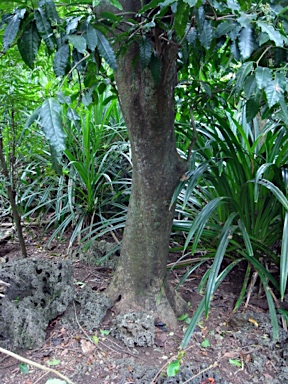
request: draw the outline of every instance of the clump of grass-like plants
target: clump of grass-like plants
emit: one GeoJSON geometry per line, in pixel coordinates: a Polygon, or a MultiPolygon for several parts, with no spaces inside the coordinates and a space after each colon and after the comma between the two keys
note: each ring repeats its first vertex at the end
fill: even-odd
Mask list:
{"type": "Polygon", "coordinates": [[[267,298],[275,339],[278,334],[277,306],[278,306],[277,296],[284,296],[288,274],[287,255],[288,234],[287,225],[288,218],[287,178],[285,168],[287,161],[288,136],[286,128],[276,121],[268,121],[261,131],[256,118],[249,125],[243,114],[224,112],[215,114],[214,125],[200,124],[197,130],[197,144],[192,153],[188,180],[181,182],[175,194],[178,198],[177,213],[178,219],[174,221],[174,230],[186,233],[182,259],[196,254],[195,262],[182,279],[181,284],[199,266],[207,262],[210,266],[202,278],[200,286],[205,293],[202,301],[194,315],[182,342],[182,347],[186,346],[196,325],[204,311],[208,315],[210,305],[214,292],[231,270],[241,262],[246,262],[246,271],[240,295],[235,306],[235,310],[239,308],[245,297],[253,273],[257,275],[264,289],[267,298]],[[280,271],[279,278],[270,272],[270,266],[277,266],[280,271]],[[224,256],[229,262],[225,268],[223,262],[224,256]],[[278,245],[281,244],[281,251],[277,252],[278,245]]]}

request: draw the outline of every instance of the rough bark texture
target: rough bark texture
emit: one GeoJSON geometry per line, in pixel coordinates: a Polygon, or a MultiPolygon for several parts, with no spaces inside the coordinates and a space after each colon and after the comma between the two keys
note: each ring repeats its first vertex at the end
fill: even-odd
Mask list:
{"type": "Polygon", "coordinates": [[[174,210],[169,208],[174,189],[186,169],[186,165],[177,154],[174,135],[174,88],[176,83],[177,73],[176,67],[177,47],[171,44],[162,48],[161,56],[162,66],[161,79],[160,83],[156,84],[148,68],[143,70],[139,63],[138,45],[134,43],[128,50],[125,55],[119,57],[116,78],[122,110],[129,133],[132,150],[133,172],[132,189],[121,251],[120,261],[108,293],[114,300],[120,300],[117,304],[121,313],[133,310],[147,310],[152,311],[167,323],[175,326],[175,314],[183,313],[184,308],[182,299],[177,297],[170,287],[166,279],[167,275],[166,267],[169,247],[169,242],[174,210]],[[138,57],[138,65],[134,65],[138,57]]]}

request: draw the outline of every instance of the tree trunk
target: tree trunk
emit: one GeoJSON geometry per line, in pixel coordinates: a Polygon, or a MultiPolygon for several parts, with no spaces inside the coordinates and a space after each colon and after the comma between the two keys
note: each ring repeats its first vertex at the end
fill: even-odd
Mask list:
{"type": "Polygon", "coordinates": [[[162,49],[161,58],[162,66],[160,83],[156,84],[149,68],[142,69],[139,63],[139,50],[137,44],[132,44],[124,56],[120,55],[116,74],[116,78],[122,110],[129,134],[131,144],[133,167],[132,188],[119,263],[111,285],[108,290],[109,296],[118,301],[117,306],[120,312],[130,312],[136,310],[143,310],[152,311],[167,323],[174,326],[176,319],[175,314],[186,312],[184,302],[170,287],[167,280],[167,260],[169,249],[169,242],[174,211],[174,207],[170,207],[171,199],[176,186],[187,167],[185,162],[177,155],[174,133],[174,116],[175,112],[174,97],[174,89],[177,78],[176,62],[177,56],[177,47],[168,44],[162,49]]]}

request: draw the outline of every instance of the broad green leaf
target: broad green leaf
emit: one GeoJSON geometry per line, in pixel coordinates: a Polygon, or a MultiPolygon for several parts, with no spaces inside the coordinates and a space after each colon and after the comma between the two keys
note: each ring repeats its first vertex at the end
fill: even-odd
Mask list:
{"type": "Polygon", "coordinates": [[[107,39],[100,31],[96,30],[95,29],[97,36],[98,42],[97,47],[101,55],[105,60],[110,67],[114,70],[118,69],[117,68],[116,58],[114,52],[109,43],[107,39]]]}
{"type": "Polygon", "coordinates": [[[59,91],[56,93],[57,99],[58,100],[60,104],[67,104],[67,105],[71,104],[71,98],[70,96],[66,96],[63,91],[59,91]]]}
{"type": "Polygon", "coordinates": [[[39,107],[41,106],[37,107],[29,117],[26,122],[25,124],[25,128],[27,128],[31,126],[39,117],[40,115],[40,111],[41,107],[39,107]]]}
{"type": "Polygon", "coordinates": [[[241,10],[239,9],[241,9],[239,3],[234,0],[227,0],[227,4],[228,8],[232,10],[232,13],[235,13],[237,10],[237,12],[241,10]]]}
{"type": "Polygon", "coordinates": [[[270,69],[265,67],[260,67],[260,66],[256,68],[255,72],[257,85],[260,90],[265,88],[272,79],[272,74],[270,69]]]}
{"type": "Polygon", "coordinates": [[[276,46],[281,47],[283,46],[284,38],[280,33],[280,32],[275,29],[273,25],[269,24],[266,22],[260,21],[256,21],[257,25],[261,28],[262,32],[267,33],[269,37],[269,39],[273,41],[274,42],[276,46]]]}
{"type": "Polygon", "coordinates": [[[69,119],[75,122],[75,121],[79,121],[81,120],[79,115],[77,114],[75,110],[70,107],[68,109],[67,116],[69,119]]]}
{"type": "Polygon", "coordinates": [[[54,50],[55,46],[55,39],[51,25],[47,18],[47,16],[43,8],[37,8],[39,9],[35,10],[34,15],[36,22],[37,29],[40,35],[43,39],[49,51],[51,52],[54,50]]]}
{"type": "Polygon", "coordinates": [[[86,50],[86,40],[83,36],[79,35],[67,35],[68,39],[70,42],[78,52],[84,54],[86,50]]]}
{"type": "Polygon", "coordinates": [[[257,88],[256,83],[256,79],[254,74],[253,74],[249,76],[245,79],[244,86],[244,92],[248,100],[249,99],[250,99],[253,94],[255,93],[257,88]]]}
{"type": "Polygon", "coordinates": [[[41,43],[41,38],[38,32],[34,21],[29,25],[28,25],[18,40],[17,45],[18,43],[18,48],[22,58],[26,65],[33,69],[35,60],[41,43]]]}
{"type": "Polygon", "coordinates": [[[285,218],[284,222],[282,240],[281,250],[280,265],[280,289],[281,299],[283,300],[285,292],[286,292],[287,281],[288,271],[288,209],[285,214],[285,218]]]}
{"type": "Polygon", "coordinates": [[[59,77],[65,76],[67,67],[68,65],[70,54],[70,49],[68,44],[64,44],[56,53],[54,59],[54,63],[53,68],[56,76],[59,77]]]}
{"type": "Polygon", "coordinates": [[[198,36],[200,41],[202,45],[205,49],[209,49],[210,47],[213,35],[213,30],[209,21],[205,20],[202,28],[198,32],[198,36]]]}
{"type": "Polygon", "coordinates": [[[215,33],[215,37],[218,38],[222,36],[226,36],[235,26],[235,23],[230,21],[223,21],[225,22],[221,22],[217,27],[215,33]]]}
{"type": "Polygon", "coordinates": [[[259,97],[255,97],[248,100],[246,104],[246,119],[248,123],[252,121],[260,110],[260,102],[259,97]]]}
{"type": "Polygon", "coordinates": [[[190,27],[190,25],[188,26],[189,30],[187,33],[187,30],[186,29],[187,34],[186,32],[186,39],[189,45],[190,44],[194,44],[197,38],[197,32],[195,27],[190,27]]]}
{"type": "Polygon", "coordinates": [[[16,12],[11,18],[8,24],[5,29],[3,38],[3,42],[4,50],[7,51],[7,50],[16,37],[18,33],[21,20],[24,17],[26,10],[24,9],[20,10],[16,10],[16,12]]]}
{"type": "Polygon", "coordinates": [[[251,23],[255,20],[256,16],[255,13],[249,14],[248,14],[244,12],[240,12],[241,16],[237,18],[237,22],[242,26],[240,27],[246,27],[244,28],[251,26],[251,23]]]}
{"type": "Polygon", "coordinates": [[[46,137],[50,144],[55,150],[58,156],[60,157],[62,153],[65,148],[65,138],[66,136],[63,131],[62,127],[61,112],[61,108],[59,102],[53,98],[48,98],[50,99],[45,100],[41,107],[40,112],[40,117],[41,125],[46,137]]]}
{"type": "Polygon", "coordinates": [[[279,87],[283,89],[284,91],[287,86],[287,80],[284,74],[285,73],[280,72],[276,72],[275,75],[275,81],[278,83],[279,87]]]}
{"type": "Polygon", "coordinates": [[[61,163],[61,159],[57,152],[56,152],[55,148],[50,145],[50,153],[52,166],[56,173],[60,176],[61,176],[63,172],[63,168],[61,163]]]}
{"type": "Polygon", "coordinates": [[[286,125],[288,128],[288,111],[287,104],[286,104],[283,96],[281,96],[279,101],[280,103],[281,108],[281,112],[278,114],[281,116],[282,120],[286,125]]]}
{"type": "Polygon", "coordinates": [[[169,364],[167,368],[167,375],[168,377],[172,377],[176,375],[179,372],[180,368],[180,362],[177,360],[175,360],[170,363],[169,364]]]}
{"type": "Polygon", "coordinates": [[[195,6],[197,4],[197,0],[182,0],[189,5],[191,7],[195,6]]]}
{"type": "Polygon", "coordinates": [[[265,92],[267,97],[268,104],[270,108],[274,106],[280,99],[283,93],[283,90],[281,89],[276,81],[270,81],[265,88],[265,92]]]}
{"type": "Polygon", "coordinates": [[[234,58],[238,61],[240,61],[241,57],[240,56],[240,50],[239,48],[236,40],[234,40],[233,42],[232,40],[231,49],[230,47],[231,51],[231,52],[234,58]]]}
{"type": "Polygon", "coordinates": [[[253,68],[253,62],[251,61],[247,62],[246,62],[241,66],[237,72],[236,77],[236,89],[237,93],[241,92],[244,86],[244,83],[248,75],[252,72],[253,68]]]}
{"type": "Polygon", "coordinates": [[[112,4],[112,5],[120,10],[124,9],[123,8],[121,4],[118,0],[108,0],[109,3],[112,4]]]}
{"type": "Polygon", "coordinates": [[[151,59],[152,53],[152,47],[150,42],[144,35],[143,37],[139,42],[140,50],[140,63],[142,68],[143,68],[147,67],[151,59]]]}
{"type": "Polygon", "coordinates": [[[87,45],[88,47],[92,52],[95,51],[98,41],[96,32],[94,27],[90,24],[89,23],[87,30],[86,38],[87,40],[87,45]]]}
{"type": "Polygon", "coordinates": [[[251,26],[250,26],[242,28],[242,29],[239,36],[239,46],[241,54],[241,55],[244,60],[251,56],[252,53],[254,48],[253,33],[251,26]]]}
{"type": "MultiPolygon", "coordinates": [[[[60,23],[60,18],[57,12],[55,5],[54,0],[45,0],[43,6],[45,7],[47,18],[51,20],[52,25],[55,25],[60,23]]],[[[42,6],[40,2],[39,1],[39,6],[42,6]]]]}
{"type": "Polygon", "coordinates": [[[80,16],[75,17],[67,18],[66,23],[66,34],[69,35],[70,35],[75,32],[76,29],[79,23],[79,21],[83,18],[80,16]]]}

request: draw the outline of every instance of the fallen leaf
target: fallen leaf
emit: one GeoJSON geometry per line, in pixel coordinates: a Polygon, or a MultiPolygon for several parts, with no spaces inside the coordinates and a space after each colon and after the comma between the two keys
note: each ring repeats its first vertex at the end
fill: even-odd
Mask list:
{"type": "Polygon", "coordinates": [[[95,349],[95,344],[94,344],[87,340],[82,339],[80,342],[82,351],[85,355],[88,354],[92,353],[95,349]]]}
{"type": "Polygon", "coordinates": [[[164,347],[165,343],[167,339],[167,334],[163,333],[159,333],[155,335],[155,342],[156,346],[160,347],[164,347]]]}

